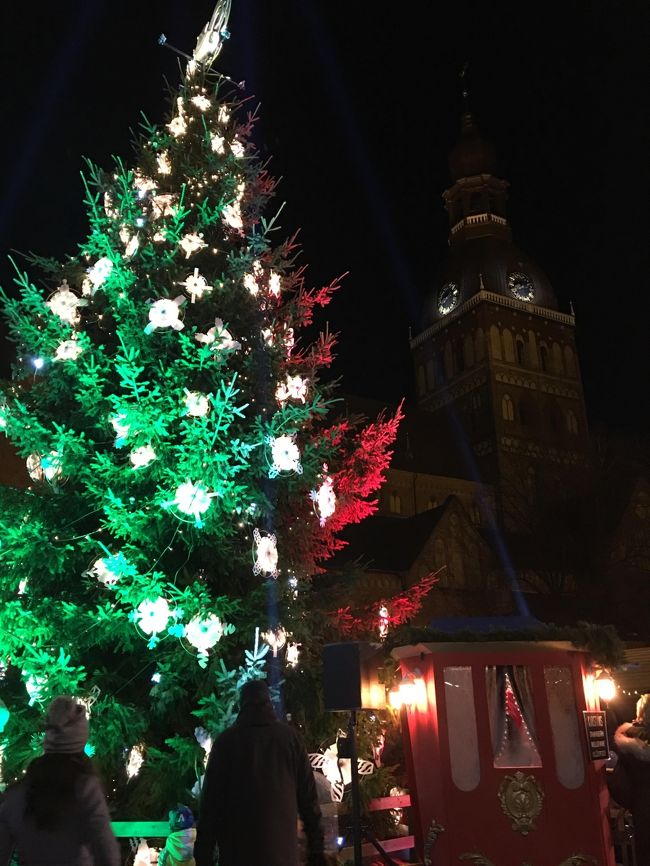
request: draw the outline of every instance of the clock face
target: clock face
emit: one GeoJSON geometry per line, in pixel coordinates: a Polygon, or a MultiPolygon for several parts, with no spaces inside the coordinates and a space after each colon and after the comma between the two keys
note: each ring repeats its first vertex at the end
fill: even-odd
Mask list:
{"type": "Polygon", "coordinates": [[[445,315],[449,313],[457,306],[459,299],[459,292],[456,283],[452,282],[447,282],[440,290],[438,298],[438,310],[441,315],[445,315]]]}
{"type": "Polygon", "coordinates": [[[518,300],[528,302],[532,301],[534,297],[534,289],[533,284],[529,276],[522,272],[511,272],[508,276],[508,287],[512,295],[518,300]]]}

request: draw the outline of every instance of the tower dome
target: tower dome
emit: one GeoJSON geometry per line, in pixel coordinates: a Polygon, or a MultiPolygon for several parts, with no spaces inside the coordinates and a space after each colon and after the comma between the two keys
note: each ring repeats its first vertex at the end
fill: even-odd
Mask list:
{"type": "Polygon", "coordinates": [[[460,139],[450,153],[448,162],[451,177],[454,182],[460,179],[483,174],[496,174],[496,154],[493,144],[482,137],[472,114],[466,111],[462,117],[460,139]]]}

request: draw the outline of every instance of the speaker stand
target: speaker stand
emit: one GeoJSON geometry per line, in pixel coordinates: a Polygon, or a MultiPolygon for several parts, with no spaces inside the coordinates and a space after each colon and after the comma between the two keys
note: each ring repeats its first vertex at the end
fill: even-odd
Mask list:
{"type": "Polygon", "coordinates": [[[374,847],[386,866],[398,866],[388,854],[367,827],[362,825],[361,816],[357,746],[356,741],[356,711],[352,710],[349,715],[347,731],[347,755],[351,761],[352,826],[353,847],[354,855],[354,866],[363,866],[362,843],[364,839],[374,847]]]}

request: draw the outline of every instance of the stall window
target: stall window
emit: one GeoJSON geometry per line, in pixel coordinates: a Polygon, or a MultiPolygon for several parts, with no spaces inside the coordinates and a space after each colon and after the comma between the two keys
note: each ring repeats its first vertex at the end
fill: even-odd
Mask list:
{"type": "Polygon", "coordinates": [[[537,744],[531,681],[529,669],[525,666],[498,665],[486,667],[486,684],[492,745],[495,767],[538,767],[542,766],[537,744]]]}
{"type": "Polygon", "coordinates": [[[551,725],[557,776],[561,784],[568,789],[576,789],[584,783],[584,761],[580,739],[580,731],[571,670],[568,666],[549,666],[544,668],[545,685],[551,725]]]}
{"type": "Polygon", "coordinates": [[[478,786],[480,779],[480,770],[477,729],[471,667],[445,667],[443,671],[452,781],[461,791],[470,791],[478,786]]]}

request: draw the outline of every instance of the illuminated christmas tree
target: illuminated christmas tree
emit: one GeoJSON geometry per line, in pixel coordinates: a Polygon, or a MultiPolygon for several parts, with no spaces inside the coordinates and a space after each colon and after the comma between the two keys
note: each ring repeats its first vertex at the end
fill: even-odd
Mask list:
{"type": "Polygon", "coordinates": [[[232,719],[234,686],[242,677],[259,675],[265,661],[259,648],[240,666],[257,628],[282,664],[296,664],[299,644],[308,642],[308,596],[311,577],[341,544],[336,533],[375,510],[370,498],[381,483],[399,418],[382,419],[362,429],[337,415],[333,392],[320,378],[332,359],[333,337],[325,332],[309,345],[301,339],[317,308],[327,305],[337,284],[307,289],[293,239],[274,244],[277,228],[271,201],[275,188],[250,139],[253,122],[240,89],[210,69],[224,31],[216,13],[196,48],[164,126],[144,125],[133,166],[119,160],[109,173],[89,164],[85,180],[90,229],[77,254],[63,262],[33,258],[43,275],[44,290],[17,268],[18,298],[4,297],[5,311],[18,351],[11,384],[0,397],[0,426],[25,461],[32,483],[27,490],[2,489],[0,507],[0,655],[5,669],[2,694],[10,713],[4,736],[5,780],[14,777],[39,747],[40,708],[55,694],[72,693],[89,704],[92,746],[116,797],[133,817],[168,806],[197,779],[211,738],[232,719]]]}

